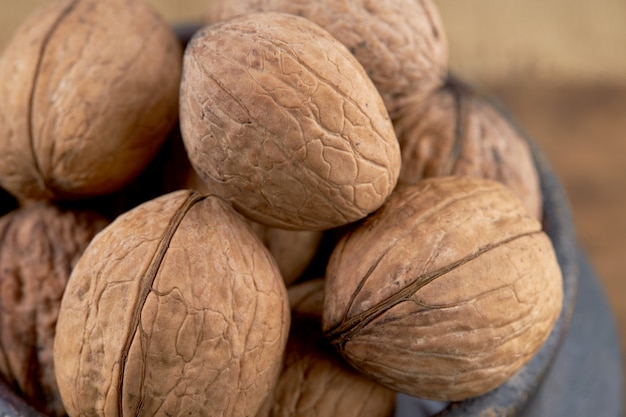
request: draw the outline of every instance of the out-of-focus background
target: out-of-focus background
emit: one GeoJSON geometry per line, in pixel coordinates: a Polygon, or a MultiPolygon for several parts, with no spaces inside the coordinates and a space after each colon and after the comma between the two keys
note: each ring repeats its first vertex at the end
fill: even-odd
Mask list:
{"type": "MultiPolygon", "coordinates": [[[[597,271],[619,326],[623,346],[626,346],[626,199],[626,2],[622,0],[526,0],[522,2],[510,0],[434,0],[440,9],[450,43],[450,67],[457,75],[481,87],[503,103],[517,121],[541,147],[564,186],[570,200],[580,240],[597,271]]],[[[0,51],[15,31],[28,14],[48,0],[23,0],[0,2],[0,51]]],[[[172,24],[200,20],[210,0],[149,0],[172,24]]]]}

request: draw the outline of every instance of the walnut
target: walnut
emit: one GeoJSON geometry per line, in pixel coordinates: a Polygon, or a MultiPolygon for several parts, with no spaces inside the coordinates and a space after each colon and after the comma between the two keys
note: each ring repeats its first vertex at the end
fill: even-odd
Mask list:
{"type": "Polygon", "coordinates": [[[383,385],[412,396],[433,400],[456,401],[486,393],[508,379],[533,357],[549,335],[560,313],[563,295],[561,272],[552,245],[537,219],[531,216],[510,190],[500,183],[490,180],[467,177],[437,177],[424,180],[413,186],[399,187],[380,210],[363,222],[339,243],[332,255],[327,269],[323,323],[324,332],[348,362],[383,385]]]}
{"type": "Polygon", "coordinates": [[[120,216],[94,239],[72,272],[61,306],[54,346],[54,358],[60,391],[69,415],[107,416],[138,415],[253,416],[269,392],[280,369],[290,320],[286,288],[269,253],[239,215],[220,198],[185,190],[167,194],[142,204],[120,216]]]}
{"type": "Polygon", "coordinates": [[[66,209],[43,203],[19,208],[0,218],[0,373],[13,388],[34,407],[41,412],[51,416],[64,416],[65,412],[58,390],[55,378],[52,349],[59,306],[70,273],[78,259],[95,234],[109,222],[93,211],[66,209]]]}
{"type": "Polygon", "coordinates": [[[413,184],[427,177],[453,175],[467,175],[497,180],[509,186],[524,202],[529,211],[541,220],[542,215],[542,198],[539,177],[528,142],[500,110],[474,89],[458,80],[451,78],[446,86],[421,102],[416,102],[405,108],[403,116],[394,122],[402,154],[402,164],[398,184],[413,184]]]}
{"type": "Polygon", "coordinates": [[[273,417],[286,416],[296,416],[345,417],[354,416],[385,417],[393,415],[395,404],[395,392],[367,378],[345,363],[325,338],[321,329],[321,323],[324,289],[324,280],[319,278],[289,287],[289,298],[292,311],[292,324],[286,350],[285,364],[268,407],[268,415],[273,417]]]}
{"type": "Polygon", "coordinates": [[[399,148],[392,125],[381,98],[362,67],[343,45],[323,29],[306,19],[288,14],[267,12],[246,14],[199,30],[188,45],[184,56],[180,117],[183,140],[193,166],[212,191],[231,201],[235,208],[251,219],[270,226],[288,229],[317,230],[327,229],[358,220],[380,207],[395,186],[400,162],[399,148]]]}
{"type": "Polygon", "coordinates": [[[325,29],[346,46],[363,66],[381,94],[392,117],[403,105],[403,101],[409,97],[413,100],[426,95],[443,85],[447,72],[448,44],[446,35],[438,9],[431,0],[390,0],[382,2],[375,0],[323,0],[319,1],[297,0],[228,0],[211,2],[207,20],[214,22],[245,13],[264,11],[286,12],[307,18],[325,29]]]}
{"type": "Polygon", "coordinates": [[[324,279],[320,277],[308,280],[288,288],[288,298],[292,315],[296,315],[300,317],[312,317],[320,320],[320,330],[321,328],[321,320],[323,307],[324,293],[324,279]]]}
{"type": "MultiPolygon", "coordinates": [[[[249,225],[269,250],[277,264],[285,284],[290,285],[300,278],[316,255],[322,239],[322,231],[300,230],[288,230],[267,226],[246,218],[249,225]]],[[[213,193],[210,187],[200,178],[191,165],[181,139],[173,136],[166,145],[169,149],[169,157],[165,162],[163,172],[165,186],[166,190],[173,191],[183,189],[190,189],[209,194],[213,193]]]]}
{"type": "Polygon", "coordinates": [[[21,199],[63,199],[104,194],[119,189],[142,171],[154,155],[177,119],[182,49],[169,25],[141,0],[55,0],[36,11],[17,31],[0,59],[0,185],[21,199]]]}
{"type": "Polygon", "coordinates": [[[252,229],[268,249],[275,260],[286,285],[290,285],[297,281],[306,270],[317,253],[318,248],[322,239],[322,232],[318,231],[298,230],[288,230],[266,226],[252,221],[248,221],[252,229]]]}
{"type": "MultiPolygon", "coordinates": [[[[291,230],[278,228],[269,226],[259,223],[245,217],[245,220],[269,251],[276,262],[282,277],[286,285],[291,285],[300,278],[316,255],[323,236],[321,231],[313,230],[291,230]]],[[[206,193],[210,193],[210,189],[192,169],[188,172],[187,182],[188,188],[206,193]]]]}

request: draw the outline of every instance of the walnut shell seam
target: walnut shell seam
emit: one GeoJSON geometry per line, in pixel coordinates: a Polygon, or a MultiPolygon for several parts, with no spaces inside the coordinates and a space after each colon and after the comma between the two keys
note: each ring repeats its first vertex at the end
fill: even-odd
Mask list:
{"type": "MultiPolygon", "coordinates": [[[[433,271],[425,275],[419,276],[411,283],[383,301],[372,306],[363,312],[346,318],[353,301],[359,293],[360,288],[353,294],[347,307],[343,320],[333,327],[325,331],[325,335],[332,344],[341,349],[350,339],[354,335],[376,318],[399,303],[407,300],[421,288],[454,269],[463,265],[477,258],[483,254],[495,248],[521,238],[543,233],[539,230],[524,233],[506,238],[500,241],[483,246],[473,253],[466,256],[438,270],[433,271]]],[[[365,282],[380,262],[380,258],[370,269],[361,282],[365,282]]]]}

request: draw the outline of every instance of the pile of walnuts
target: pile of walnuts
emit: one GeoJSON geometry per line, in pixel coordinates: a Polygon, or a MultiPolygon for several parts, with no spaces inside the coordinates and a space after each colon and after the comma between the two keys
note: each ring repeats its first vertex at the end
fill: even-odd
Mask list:
{"type": "Polygon", "coordinates": [[[51,416],[392,416],[396,393],[445,402],[458,401],[486,393],[512,377],[537,352],[554,327],[562,305],[562,277],[551,242],[540,226],[542,203],[537,172],[527,143],[491,102],[448,73],[446,36],[436,7],[427,0],[228,0],[212,2],[205,24],[183,48],[168,24],[141,0],[55,0],[35,12],[20,28],[0,58],[0,179],[2,210],[0,221],[0,373],[7,384],[41,412],[51,416]]]}

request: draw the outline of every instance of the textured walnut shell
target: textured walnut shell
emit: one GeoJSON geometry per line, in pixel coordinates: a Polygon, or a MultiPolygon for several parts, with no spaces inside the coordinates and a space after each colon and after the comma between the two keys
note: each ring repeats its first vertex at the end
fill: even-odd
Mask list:
{"type": "Polygon", "coordinates": [[[289,230],[271,227],[250,221],[250,225],[252,229],[268,249],[276,262],[282,277],[286,285],[292,284],[298,280],[308,267],[315,256],[318,248],[322,239],[322,232],[318,231],[298,230],[289,230]]]}
{"type": "Polygon", "coordinates": [[[423,97],[442,85],[447,74],[448,44],[446,35],[438,9],[431,0],[388,0],[383,2],[376,0],[228,0],[230,1],[212,1],[207,18],[212,22],[226,19],[245,13],[264,11],[284,12],[304,17],[320,25],[346,46],[363,66],[381,94],[391,115],[401,108],[406,97],[423,97]]]}
{"type": "MultiPolygon", "coordinates": [[[[316,255],[320,244],[322,240],[322,232],[318,231],[304,230],[290,230],[267,226],[245,218],[246,222],[269,251],[276,263],[285,284],[290,285],[297,281],[307,269],[316,255]]],[[[199,187],[200,192],[205,187],[199,187]]]]}
{"type": "Polygon", "coordinates": [[[502,182],[511,188],[524,202],[529,211],[539,219],[542,215],[542,198],[538,175],[528,143],[505,116],[485,98],[471,88],[458,80],[450,79],[447,85],[422,102],[418,101],[404,109],[404,115],[394,122],[402,154],[402,164],[398,184],[414,184],[422,179],[435,176],[458,175],[466,175],[491,179],[502,182]]]}
{"type": "Polygon", "coordinates": [[[64,209],[47,204],[35,204],[20,208],[0,218],[0,373],[13,389],[39,411],[49,416],[64,416],[65,412],[55,378],[52,349],[59,307],[64,290],[71,271],[91,239],[107,224],[106,220],[95,212],[64,209]]]}
{"type": "Polygon", "coordinates": [[[324,279],[316,279],[289,287],[289,298],[292,309],[292,324],[285,356],[285,364],[272,397],[268,415],[274,417],[316,417],[348,417],[352,416],[385,417],[392,416],[395,405],[395,392],[367,378],[346,364],[324,337],[321,328],[321,324],[324,290],[324,279]]]}
{"type": "Polygon", "coordinates": [[[180,115],[182,136],[192,164],[211,190],[232,202],[236,209],[257,222],[287,229],[319,230],[327,229],[358,220],[380,207],[395,186],[400,166],[399,145],[381,98],[362,67],[343,45],[320,27],[301,17],[280,13],[252,13],[200,29],[185,50],[180,115]]]}
{"type": "Polygon", "coordinates": [[[280,369],[289,326],[289,309],[285,287],[274,262],[265,248],[234,210],[221,199],[189,191],[179,191],[151,200],[120,216],[94,239],[74,269],[61,305],[54,347],[54,358],[60,391],[69,415],[125,416],[129,415],[208,416],[253,416],[269,392],[280,369]]]}
{"type": "Polygon", "coordinates": [[[141,0],[55,0],[34,12],[15,34],[0,59],[0,184],[13,194],[23,199],[64,199],[103,194],[119,189],[141,172],[154,155],[177,119],[182,48],[168,24],[141,0]]]}
{"type": "MultiPolygon", "coordinates": [[[[249,225],[268,249],[276,262],[285,284],[289,285],[295,282],[306,270],[317,253],[322,237],[322,231],[300,230],[288,230],[268,226],[258,223],[246,218],[249,225]]],[[[197,174],[191,165],[181,140],[174,136],[166,146],[170,149],[168,160],[165,164],[165,188],[171,191],[183,189],[190,189],[211,195],[212,190],[197,174]]]]}
{"type": "Polygon", "coordinates": [[[538,222],[507,187],[495,181],[468,177],[438,177],[425,180],[416,185],[398,188],[383,207],[342,240],[332,254],[327,271],[323,323],[324,333],[352,365],[387,386],[413,396],[434,400],[455,401],[482,394],[500,385],[531,359],[549,335],[560,313],[563,294],[561,273],[550,241],[538,222]]]}

